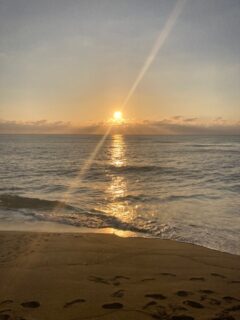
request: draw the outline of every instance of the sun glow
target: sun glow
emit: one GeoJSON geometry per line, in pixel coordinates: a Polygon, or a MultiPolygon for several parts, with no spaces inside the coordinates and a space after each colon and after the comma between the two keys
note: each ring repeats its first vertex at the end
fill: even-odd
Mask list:
{"type": "Polygon", "coordinates": [[[116,123],[122,123],[123,121],[123,116],[121,111],[116,111],[115,113],[114,111],[113,118],[116,123]]]}

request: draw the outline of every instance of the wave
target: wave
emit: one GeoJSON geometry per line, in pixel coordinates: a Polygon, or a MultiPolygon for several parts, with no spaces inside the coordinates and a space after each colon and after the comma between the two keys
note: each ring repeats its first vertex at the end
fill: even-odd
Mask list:
{"type": "Polygon", "coordinates": [[[219,196],[210,195],[202,194],[193,194],[189,195],[172,195],[162,200],[167,201],[176,201],[191,199],[219,199],[219,196]]]}
{"type": "Polygon", "coordinates": [[[150,196],[144,194],[140,194],[136,195],[128,195],[121,197],[116,198],[114,201],[122,202],[120,201],[139,202],[156,202],[161,203],[177,201],[192,199],[200,200],[203,199],[219,199],[219,196],[202,194],[179,195],[171,195],[164,198],[159,197],[155,196],[150,196]]]}
{"type": "Polygon", "coordinates": [[[227,187],[225,186],[218,189],[222,190],[226,190],[231,192],[236,193],[238,194],[240,191],[240,184],[235,184],[237,185],[227,186],[227,187]]]}
{"type": "Polygon", "coordinates": [[[156,221],[150,220],[146,220],[141,217],[137,217],[134,224],[126,221],[122,221],[117,217],[109,215],[102,211],[93,209],[91,210],[85,210],[67,204],[61,201],[49,200],[25,197],[17,195],[3,194],[0,197],[0,207],[9,210],[18,210],[18,212],[25,216],[34,218],[34,220],[52,222],[75,226],[77,227],[96,228],[111,228],[156,236],[161,236],[171,229],[168,225],[162,224],[159,225],[156,221]]]}
{"type": "Polygon", "coordinates": [[[173,229],[169,225],[165,224],[159,224],[155,221],[150,221],[139,218],[139,222],[137,218],[133,224],[129,222],[120,220],[120,219],[114,216],[108,215],[101,211],[92,210],[88,212],[86,211],[78,212],[67,215],[64,213],[58,212],[53,214],[47,215],[43,212],[25,212],[26,215],[31,216],[40,221],[45,221],[58,223],[62,224],[69,225],[76,227],[89,228],[98,229],[111,228],[120,230],[125,231],[130,231],[135,233],[142,234],[150,236],[161,237],[165,236],[167,232],[173,232],[173,229]]]}
{"type": "Polygon", "coordinates": [[[118,167],[111,165],[113,166],[108,166],[108,169],[115,172],[122,173],[132,173],[130,172],[136,173],[134,172],[141,173],[158,172],[162,172],[167,173],[176,172],[177,169],[175,168],[169,167],[165,167],[153,165],[127,165],[118,167]]]}
{"type": "MultiPolygon", "coordinates": [[[[21,196],[17,195],[9,194],[0,194],[0,208],[9,209],[30,209],[34,210],[47,211],[59,210],[64,211],[68,213],[86,214],[87,211],[92,217],[95,213],[95,209],[89,210],[85,210],[78,207],[73,206],[62,201],[54,200],[50,200],[35,198],[21,196]]],[[[167,196],[163,198],[156,196],[150,196],[146,194],[141,194],[134,195],[128,195],[114,199],[114,202],[128,202],[132,203],[136,202],[147,203],[159,202],[163,203],[186,200],[190,199],[194,200],[209,199],[219,199],[219,197],[214,195],[197,194],[183,195],[173,195],[167,196]]],[[[104,216],[104,213],[101,212],[103,220],[107,221],[104,216]]]]}
{"type": "Polygon", "coordinates": [[[59,207],[67,209],[73,209],[73,207],[68,205],[65,203],[60,201],[48,200],[36,198],[23,197],[23,196],[8,194],[4,194],[0,195],[0,207],[8,209],[19,209],[23,208],[30,209],[49,210],[53,210],[54,208],[59,207]]]}

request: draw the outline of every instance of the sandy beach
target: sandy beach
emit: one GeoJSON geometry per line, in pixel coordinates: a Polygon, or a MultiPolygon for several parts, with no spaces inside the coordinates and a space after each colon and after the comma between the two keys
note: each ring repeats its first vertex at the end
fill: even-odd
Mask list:
{"type": "Polygon", "coordinates": [[[166,240],[135,238],[121,238],[113,235],[95,234],[78,234],[23,232],[1,231],[0,236],[0,320],[17,319],[21,320],[42,319],[138,319],[214,319],[240,319],[240,257],[207,249],[202,247],[166,240]]]}

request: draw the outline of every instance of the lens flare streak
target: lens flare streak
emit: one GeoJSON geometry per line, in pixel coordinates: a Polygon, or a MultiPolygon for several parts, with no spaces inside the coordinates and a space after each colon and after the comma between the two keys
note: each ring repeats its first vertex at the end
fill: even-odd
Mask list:
{"type": "Polygon", "coordinates": [[[158,54],[160,50],[166,41],[172,30],[187,0],[180,0],[182,1],[177,1],[177,2],[166,23],[164,27],[161,31],[151,51],[137,77],[131,88],[128,93],[122,105],[122,109],[124,109],[137,88],[139,84],[148,70],[158,54]]]}

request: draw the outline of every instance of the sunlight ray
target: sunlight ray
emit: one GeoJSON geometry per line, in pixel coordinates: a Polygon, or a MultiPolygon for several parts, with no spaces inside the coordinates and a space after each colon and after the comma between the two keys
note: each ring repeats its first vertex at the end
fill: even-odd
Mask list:
{"type": "Polygon", "coordinates": [[[167,21],[166,22],[164,27],[159,34],[155,43],[146,60],[137,77],[124,100],[122,105],[122,109],[124,109],[128,103],[138,86],[146,73],[155,59],[159,52],[159,51],[162,47],[166,41],[172,30],[179,16],[182,11],[185,4],[187,0],[179,0],[176,4],[167,21]]]}

